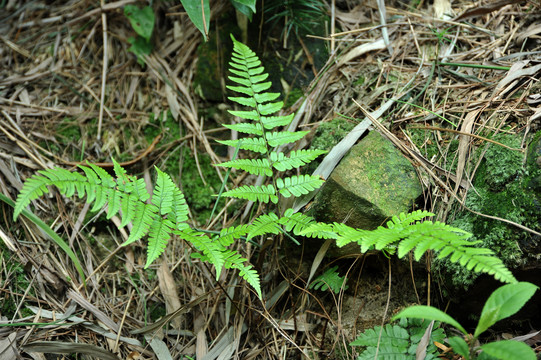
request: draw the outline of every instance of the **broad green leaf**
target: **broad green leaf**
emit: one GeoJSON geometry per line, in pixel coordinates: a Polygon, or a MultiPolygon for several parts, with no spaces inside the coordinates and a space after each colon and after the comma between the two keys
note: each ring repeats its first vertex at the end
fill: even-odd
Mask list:
{"type": "Polygon", "coordinates": [[[237,5],[235,4],[240,4],[245,6],[249,8],[253,13],[256,13],[256,0],[231,0],[232,4],[236,7],[237,5]]]}
{"type": "Polygon", "coordinates": [[[524,305],[533,295],[538,288],[538,287],[530,283],[524,282],[519,282],[517,283],[505,285],[499,288],[492,293],[486,302],[481,314],[479,322],[474,334],[475,339],[495,323],[512,315],[519,311],[524,305]]]}
{"type": "Polygon", "coordinates": [[[451,346],[454,352],[462,356],[465,360],[469,360],[469,347],[465,340],[461,337],[450,337],[448,340],[449,345],[451,346]]]}
{"type": "Polygon", "coordinates": [[[208,38],[209,27],[210,23],[210,11],[209,0],[180,0],[189,17],[198,30],[203,34],[205,42],[208,38]],[[202,2],[204,7],[202,9],[202,2]]]}
{"type": "Polygon", "coordinates": [[[124,13],[129,20],[135,32],[149,43],[152,34],[155,22],[155,16],[153,11],[151,7],[147,6],[141,9],[134,5],[126,5],[124,9],[124,13]]]}
{"type": "Polygon", "coordinates": [[[506,341],[501,341],[489,343],[481,346],[484,352],[493,357],[503,360],[536,360],[536,354],[529,346],[524,343],[512,340],[504,340],[506,341]]]}
{"type": "Polygon", "coordinates": [[[393,321],[397,319],[404,318],[416,318],[430,320],[434,320],[449,324],[453,326],[459,330],[466,335],[467,331],[455,320],[453,318],[442,311],[436,308],[428,306],[419,305],[417,306],[413,306],[405,309],[396,315],[392,319],[393,321]]]}

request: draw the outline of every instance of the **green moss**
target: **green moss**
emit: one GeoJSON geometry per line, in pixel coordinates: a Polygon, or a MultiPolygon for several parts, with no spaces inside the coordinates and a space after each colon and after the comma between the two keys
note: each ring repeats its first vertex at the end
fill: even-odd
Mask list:
{"type": "Polygon", "coordinates": [[[298,88],[293,88],[286,96],[284,104],[285,108],[288,108],[292,106],[297,100],[301,98],[304,94],[302,90],[298,88]]]}
{"type": "Polygon", "coordinates": [[[356,125],[356,124],[348,120],[341,117],[337,117],[332,120],[328,122],[323,122],[317,129],[315,137],[312,141],[311,148],[315,149],[330,150],[344,138],[356,125]]]}
{"type": "MultiPolygon", "coordinates": [[[[530,178],[522,165],[522,153],[514,151],[492,144],[486,152],[485,157],[477,173],[474,183],[474,189],[469,190],[465,206],[477,212],[498,217],[515,222],[537,231],[541,231],[541,216],[538,200],[529,188],[528,183],[530,178]]],[[[472,240],[481,240],[480,246],[492,249],[504,262],[509,268],[516,268],[525,264],[531,259],[538,260],[539,251],[535,250],[535,241],[530,233],[503,222],[476,215],[466,210],[456,213],[455,219],[450,225],[460,228],[473,234],[472,240]]],[[[477,276],[457,266],[444,261],[437,261],[434,268],[444,274],[452,274],[452,285],[467,288],[473,284],[477,276]]],[[[521,137],[512,135],[499,135],[494,140],[515,148],[520,147],[521,137]]]]}
{"type": "MultiPolygon", "coordinates": [[[[3,273],[9,275],[6,279],[3,280],[2,286],[11,290],[16,293],[24,294],[30,285],[30,282],[27,277],[23,265],[16,260],[16,257],[11,255],[2,241],[0,247],[1,251],[0,258],[4,266],[3,273]]],[[[33,315],[31,311],[22,306],[19,314],[15,314],[18,304],[20,300],[16,297],[12,296],[9,292],[3,292],[0,296],[0,315],[9,318],[22,316],[23,317],[33,315]]],[[[28,294],[35,297],[35,292],[33,288],[31,288],[28,294]]]]}

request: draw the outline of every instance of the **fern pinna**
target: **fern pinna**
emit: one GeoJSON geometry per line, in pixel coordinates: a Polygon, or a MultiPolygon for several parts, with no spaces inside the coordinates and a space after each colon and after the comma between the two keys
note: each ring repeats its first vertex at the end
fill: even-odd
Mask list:
{"type": "Polygon", "coordinates": [[[93,205],[91,212],[107,207],[106,215],[108,219],[121,212],[121,228],[131,222],[133,226],[128,239],[123,246],[147,236],[148,240],[146,268],[162,254],[170,238],[175,235],[190,243],[200,252],[200,256],[215,266],[217,279],[223,267],[238,269],[240,275],[252,285],[261,298],[261,293],[258,274],[240,255],[229,249],[221,242],[210,239],[205,233],[191,229],[188,225],[188,207],[181,191],[167,174],[156,168],[157,180],[151,195],[147,192],[144,180],[128,175],[124,169],[113,160],[116,179],[97,165],[79,166],[83,173],[73,172],[60,168],[43,170],[26,180],[15,204],[14,219],[33,201],[49,191],[49,186],[56,186],[60,193],[68,197],[76,195],[80,198],[86,197],[86,202],[93,205]]]}
{"type": "Polygon", "coordinates": [[[407,214],[401,213],[399,217],[395,216],[387,223],[387,227],[379,227],[372,231],[352,228],[344,224],[338,223],[329,224],[325,223],[312,223],[301,231],[301,235],[312,237],[335,238],[337,246],[343,246],[349,243],[357,243],[363,253],[371,249],[384,250],[390,253],[396,253],[400,259],[412,251],[417,262],[427,251],[432,250],[437,253],[436,257],[440,259],[447,258],[452,262],[457,263],[469,270],[487,273],[494,276],[498,280],[509,283],[513,283],[517,281],[499,258],[490,249],[475,247],[481,241],[469,241],[471,234],[460,229],[452,227],[441,222],[419,221],[423,219],[435,215],[429,212],[420,210],[407,214]]]}

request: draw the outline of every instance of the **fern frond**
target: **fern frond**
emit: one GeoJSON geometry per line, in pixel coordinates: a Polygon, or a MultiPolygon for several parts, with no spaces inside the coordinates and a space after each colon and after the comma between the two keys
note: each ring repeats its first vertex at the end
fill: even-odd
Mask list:
{"type": "Polygon", "coordinates": [[[278,197],[275,189],[271,184],[259,186],[246,185],[233,189],[222,194],[224,196],[231,197],[253,201],[259,201],[267,204],[270,200],[274,203],[278,203],[278,197]]]}
{"type": "Polygon", "coordinates": [[[301,213],[300,212],[294,213],[293,209],[290,208],[285,211],[283,216],[279,219],[279,223],[284,226],[284,231],[290,232],[293,230],[293,235],[300,235],[303,230],[307,228],[311,225],[315,223],[315,220],[311,217],[301,213]]]}
{"type": "Polygon", "coordinates": [[[278,219],[277,215],[273,213],[268,213],[270,214],[265,214],[261,215],[254,220],[252,224],[248,227],[247,240],[249,240],[256,236],[257,236],[269,233],[276,234],[280,233],[280,229],[278,225],[278,219]]]}
{"type": "Polygon", "coordinates": [[[266,134],[266,138],[270,146],[274,147],[295,142],[303,138],[307,134],[310,132],[306,131],[299,131],[295,132],[283,131],[281,132],[274,132],[266,134]]]}
{"type": "Polygon", "coordinates": [[[298,197],[298,196],[309,193],[311,191],[320,187],[325,181],[317,176],[307,175],[301,175],[299,176],[294,176],[283,179],[279,178],[275,181],[280,194],[287,198],[287,197],[294,196],[298,197]]]}
{"type": "Polygon", "coordinates": [[[227,268],[239,269],[239,275],[247,281],[256,291],[259,297],[262,298],[262,295],[259,276],[256,270],[254,270],[252,264],[245,265],[249,261],[246,259],[241,257],[237,252],[229,250],[224,251],[224,267],[227,268]]]}
{"type": "Polygon", "coordinates": [[[237,159],[219,164],[216,166],[221,166],[226,167],[240,169],[245,171],[251,174],[258,175],[263,175],[272,176],[272,170],[269,161],[266,159],[237,159]]]}
{"type": "Polygon", "coordinates": [[[223,126],[232,130],[237,131],[241,133],[251,134],[260,136],[263,135],[262,129],[260,124],[258,123],[239,123],[235,124],[223,124],[223,126]]]}
{"type": "Polygon", "coordinates": [[[267,149],[266,144],[264,139],[259,137],[254,138],[246,138],[235,140],[217,140],[219,143],[230,146],[235,148],[238,147],[239,142],[241,142],[240,149],[248,150],[261,153],[266,153],[267,149]]]}
{"type": "MultiPolygon", "coordinates": [[[[346,278],[339,275],[338,271],[337,273],[338,266],[334,266],[334,267],[327,269],[324,273],[313,280],[309,287],[309,288],[317,290],[326,291],[327,289],[331,289],[337,295],[341,290],[346,278]]],[[[349,287],[344,285],[344,291],[349,287]]]]}
{"type": "Polygon", "coordinates": [[[272,162],[272,166],[279,171],[283,171],[290,170],[294,168],[298,168],[305,165],[309,163],[315,159],[319,156],[327,152],[323,150],[298,150],[290,152],[289,157],[285,157],[284,153],[271,152],[270,157],[272,162]]]}
{"type": "Polygon", "coordinates": [[[492,275],[498,280],[509,283],[513,283],[517,281],[512,274],[505,266],[501,260],[489,249],[474,247],[481,241],[472,241],[466,240],[472,235],[464,231],[439,222],[432,223],[428,221],[411,225],[411,235],[398,245],[398,256],[402,257],[414,248],[414,256],[417,262],[426,251],[431,250],[437,252],[437,258],[442,259],[448,257],[451,262],[458,263],[469,270],[477,272],[483,272],[492,275]]]}

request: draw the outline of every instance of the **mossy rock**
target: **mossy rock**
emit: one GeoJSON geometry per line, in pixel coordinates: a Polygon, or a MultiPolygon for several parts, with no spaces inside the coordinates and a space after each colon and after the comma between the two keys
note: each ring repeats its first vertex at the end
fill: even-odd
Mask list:
{"type": "MultiPolygon", "coordinates": [[[[373,131],[368,134],[359,144],[355,145],[334,170],[317,196],[313,206],[313,213],[318,220],[328,222],[343,222],[352,227],[371,230],[383,224],[390,218],[403,212],[410,212],[414,203],[422,194],[422,189],[413,166],[392,143],[377,132],[373,131]]],[[[338,255],[343,255],[352,251],[359,253],[358,245],[355,249],[345,249],[334,253],[338,255]]]]}

